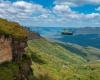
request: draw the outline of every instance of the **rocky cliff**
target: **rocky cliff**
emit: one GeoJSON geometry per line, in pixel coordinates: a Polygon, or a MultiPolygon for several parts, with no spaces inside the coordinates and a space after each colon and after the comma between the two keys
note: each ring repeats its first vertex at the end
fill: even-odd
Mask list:
{"type": "Polygon", "coordinates": [[[31,59],[29,58],[24,60],[25,55],[26,57],[25,50],[26,46],[27,48],[27,38],[23,40],[18,40],[15,38],[9,35],[1,35],[0,38],[0,63],[6,62],[9,61],[9,62],[14,61],[18,66],[19,67],[18,74],[14,73],[16,74],[15,77],[16,80],[27,80],[29,75],[28,75],[31,70],[31,66],[30,68],[31,64],[31,59]]]}
{"type": "Polygon", "coordinates": [[[6,38],[5,37],[3,34],[1,37],[0,35],[0,63],[7,61],[11,61],[12,59],[12,52],[11,39],[9,38],[10,39],[6,38]]]}
{"type": "Polygon", "coordinates": [[[8,21],[4,19],[0,19],[0,64],[4,62],[9,62],[7,61],[11,62],[12,61],[16,63],[17,66],[18,64],[18,69],[17,73],[14,73],[13,80],[28,80],[29,75],[31,75],[28,73],[31,73],[31,60],[29,56],[28,58],[26,53],[25,55],[25,49],[27,46],[28,35],[28,31],[26,30],[21,26],[17,23],[8,21]]]}

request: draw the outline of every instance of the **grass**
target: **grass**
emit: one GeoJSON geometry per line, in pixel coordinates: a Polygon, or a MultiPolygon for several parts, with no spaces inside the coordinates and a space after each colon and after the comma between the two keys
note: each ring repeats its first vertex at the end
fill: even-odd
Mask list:
{"type": "Polygon", "coordinates": [[[33,55],[37,57],[34,57],[34,58],[32,62],[32,67],[34,74],[34,75],[37,79],[38,80],[100,80],[99,73],[100,75],[100,65],[95,64],[91,63],[87,63],[86,60],[85,60],[79,56],[78,55],[74,55],[74,53],[72,53],[61,46],[57,44],[46,41],[48,40],[42,39],[35,39],[37,40],[29,41],[28,44],[28,52],[27,50],[28,55],[35,54],[33,55]],[[39,64],[40,60],[42,60],[44,63],[39,64]],[[49,79],[46,78],[49,77],[49,79]],[[37,63],[36,61],[37,59],[37,63]]]}
{"type": "Polygon", "coordinates": [[[6,62],[2,64],[0,64],[0,80],[14,80],[15,76],[18,72],[18,65],[16,63],[12,62],[6,62]]]}
{"type": "Polygon", "coordinates": [[[54,44],[53,42],[53,44],[47,41],[48,40],[41,39],[37,39],[29,42],[28,41],[29,46],[28,47],[33,51],[37,53],[46,53],[50,55],[52,55],[62,60],[71,62],[72,63],[84,63],[85,61],[86,60],[81,57],[72,53],[64,48],[57,44],[54,44]]]}
{"type": "Polygon", "coordinates": [[[0,35],[9,35],[14,37],[15,38],[19,40],[24,39],[27,37],[27,31],[21,26],[17,23],[5,20],[6,19],[1,19],[0,17],[0,35]]]}

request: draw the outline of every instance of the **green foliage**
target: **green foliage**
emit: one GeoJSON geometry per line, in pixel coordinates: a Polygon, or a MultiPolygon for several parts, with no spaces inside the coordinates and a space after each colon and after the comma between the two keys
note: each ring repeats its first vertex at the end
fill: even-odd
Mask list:
{"type": "Polygon", "coordinates": [[[0,35],[2,35],[3,34],[12,36],[17,39],[25,39],[27,36],[27,31],[21,26],[17,23],[8,21],[4,19],[1,19],[0,17],[0,35]]]}
{"type": "Polygon", "coordinates": [[[14,80],[15,76],[18,72],[18,65],[16,63],[12,62],[6,62],[2,64],[0,64],[0,80],[14,80]]]}

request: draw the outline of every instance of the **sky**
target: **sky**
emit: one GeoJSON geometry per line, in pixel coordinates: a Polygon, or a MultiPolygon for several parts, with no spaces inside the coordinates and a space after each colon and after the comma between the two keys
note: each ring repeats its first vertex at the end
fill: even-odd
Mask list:
{"type": "Polygon", "coordinates": [[[3,18],[12,21],[20,23],[21,25],[33,27],[76,27],[74,28],[81,27],[100,27],[100,0],[0,0],[0,18],[3,18]]]}

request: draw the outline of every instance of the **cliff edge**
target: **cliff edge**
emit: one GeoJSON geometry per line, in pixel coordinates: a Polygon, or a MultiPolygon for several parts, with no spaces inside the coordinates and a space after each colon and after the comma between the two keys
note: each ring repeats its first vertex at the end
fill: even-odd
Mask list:
{"type": "MultiPolygon", "coordinates": [[[[31,59],[28,57],[27,56],[25,53],[25,49],[27,46],[28,35],[28,31],[23,27],[21,26],[17,23],[8,21],[4,19],[1,19],[0,17],[0,70],[1,72],[1,68],[7,68],[5,69],[9,72],[4,74],[5,75],[1,74],[2,75],[4,75],[2,76],[6,75],[5,77],[1,77],[0,80],[5,80],[7,75],[9,77],[11,77],[7,79],[10,80],[28,80],[29,76],[30,74],[31,76],[31,59]],[[13,66],[17,67],[17,69],[14,69],[17,71],[13,74],[12,74],[13,71],[11,69],[13,66]],[[10,62],[8,63],[7,63],[4,65],[5,62],[10,62]],[[10,68],[11,71],[9,71],[10,68]],[[9,65],[11,64],[12,66],[9,65]],[[11,72],[11,75],[8,74],[10,74],[11,72]],[[14,61],[14,65],[13,64],[14,61]],[[6,65],[8,66],[5,66],[6,65]],[[9,66],[11,67],[8,67],[9,66]]],[[[0,73],[4,72],[6,71],[3,71],[0,73]]]]}

